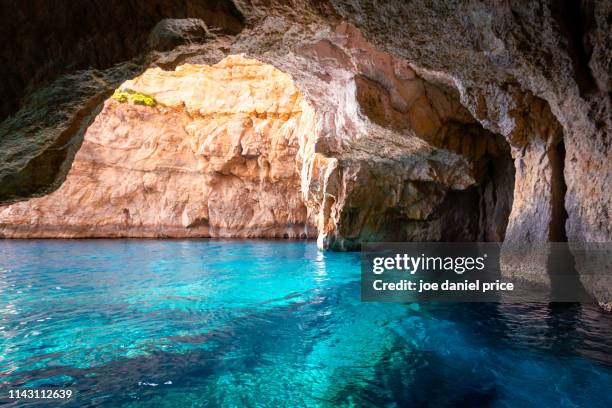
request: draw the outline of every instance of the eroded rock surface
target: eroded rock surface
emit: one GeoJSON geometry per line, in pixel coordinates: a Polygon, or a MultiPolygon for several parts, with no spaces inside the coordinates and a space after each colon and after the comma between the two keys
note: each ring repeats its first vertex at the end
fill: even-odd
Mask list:
{"type": "MultiPolygon", "coordinates": [[[[165,236],[312,237],[317,234],[321,248],[356,249],[363,240],[502,240],[512,196],[493,192],[509,190],[513,176],[511,167],[507,173],[491,171],[494,167],[509,163],[509,153],[503,140],[483,128],[460,103],[458,92],[442,81],[422,79],[405,61],[375,49],[355,28],[343,22],[335,27],[319,27],[313,40],[284,52],[284,58],[267,56],[292,77],[266,64],[230,56],[212,68],[200,63],[202,50],[192,56],[178,53],[181,64],[174,70],[151,69],[119,88],[148,95],[159,102],[154,108],[108,101],[85,135],[85,140],[63,185],[50,195],[5,207],[0,216],[3,235],[12,237],[165,236]],[[498,214],[499,223],[492,223],[485,213],[498,214]],[[302,98],[291,78],[304,91],[302,98]]],[[[234,44],[235,50],[252,51],[251,32],[234,44]]],[[[160,58],[177,58],[177,52],[160,58]]]]}
{"type": "Polygon", "coordinates": [[[172,0],[93,0],[85,2],[59,0],[51,4],[4,1],[0,3],[0,34],[6,41],[0,52],[2,63],[0,70],[3,79],[0,83],[0,120],[4,120],[25,105],[23,98],[26,94],[53,81],[62,75],[85,69],[107,69],[118,63],[140,56],[147,50],[150,31],[164,18],[182,19],[189,18],[198,19],[218,33],[238,34],[244,25],[244,17],[231,0],[213,0],[209,1],[191,0],[180,1],[172,0]]]}
{"type": "MultiPolygon", "coordinates": [[[[356,25],[376,45],[410,61],[416,70],[447,78],[461,94],[461,101],[486,128],[505,137],[511,147],[517,171],[513,207],[506,235],[510,242],[533,243],[551,241],[588,242],[612,242],[612,224],[610,220],[612,172],[612,119],[610,99],[612,63],[610,18],[612,11],[612,2],[566,2],[550,1],[501,3],[494,1],[459,2],[393,1],[363,0],[341,1],[332,0],[338,13],[356,25]]],[[[594,275],[581,268],[577,259],[577,268],[587,289],[609,308],[612,303],[612,276],[603,274],[594,275]]],[[[546,277],[546,267],[541,272],[546,277]]]]}
{"type": "MultiPolygon", "coordinates": [[[[495,207],[506,214],[501,224],[501,236],[487,232],[479,217],[483,212],[482,190],[486,182],[487,167],[493,158],[500,163],[504,161],[503,144],[479,124],[459,102],[459,94],[441,81],[427,81],[415,73],[406,61],[377,50],[351,25],[341,24],[324,38],[301,49],[300,55],[317,62],[320,70],[315,71],[329,83],[328,87],[316,86],[316,79],[297,77],[309,91],[316,90],[318,94],[313,99],[318,118],[318,131],[315,141],[316,156],[307,156],[302,180],[305,196],[311,208],[317,215],[320,247],[353,250],[363,241],[450,240],[503,239],[510,197],[502,195],[489,202],[492,213],[495,207]]],[[[513,184],[512,170],[507,181],[513,184]]]]}
{"type": "Polygon", "coordinates": [[[308,225],[307,212],[301,197],[299,170],[296,157],[302,135],[313,132],[314,113],[287,75],[269,65],[237,56],[227,58],[215,65],[183,65],[175,71],[164,71],[157,68],[121,85],[121,89],[144,93],[155,99],[155,107],[108,99],[87,132],[63,185],[51,194],[15,204],[0,210],[1,233],[8,237],[229,237],[314,237],[317,229],[308,225]]]}

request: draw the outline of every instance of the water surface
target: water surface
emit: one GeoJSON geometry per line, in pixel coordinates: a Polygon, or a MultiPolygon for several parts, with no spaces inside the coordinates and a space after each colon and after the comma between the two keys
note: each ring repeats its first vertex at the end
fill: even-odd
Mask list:
{"type": "Polygon", "coordinates": [[[612,407],[612,318],[587,305],[405,304],[361,303],[359,288],[359,255],[354,253],[321,253],[312,242],[262,241],[46,240],[0,241],[0,403],[19,404],[3,399],[13,387],[70,387],[78,394],[63,406],[146,407],[320,407],[486,406],[499,407],[549,406],[562,407],[612,407]]]}

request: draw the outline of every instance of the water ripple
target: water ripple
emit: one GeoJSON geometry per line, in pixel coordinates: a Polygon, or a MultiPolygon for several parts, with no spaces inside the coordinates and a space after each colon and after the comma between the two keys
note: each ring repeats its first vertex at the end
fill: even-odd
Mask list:
{"type": "MultiPolygon", "coordinates": [[[[8,388],[53,386],[72,387],[78,394],[64,406],[182,407],[277,406],[311,407],[354,406],[590,406],[612,407],[612,318],[587,305],[551,305],[532,301],[513,304],[395,304],[361,303],[359,296],[359,254],[321,253],[313,243],[276,241],[159,241],[119,240],[33,241],[0,241],[0,396],[6,396],[8,388]]],[[[38,406],[33,402],[18,406],[38,406]]]]}

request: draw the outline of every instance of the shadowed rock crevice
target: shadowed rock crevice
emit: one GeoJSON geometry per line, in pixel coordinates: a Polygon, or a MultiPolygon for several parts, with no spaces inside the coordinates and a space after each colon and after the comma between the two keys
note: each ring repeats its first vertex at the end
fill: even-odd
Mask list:
{"type": "MultiPolygon", "coordinates": [[[[409,69],[402,72],[396,67],[393,77],[373,73],[355,76],[356,100],[361,113],[376,125],[397,133],[398,137],[416,138],[434,149],[425,167],[417,162],[422,152],[400,158],[398,162],[386,161],[359,164],[356,171],[349,170],[356,164],[340,161],[336,185],[343,194],[335,195],[332,214],[323,230],[334,224],[333,232],[327,236],[324,246],[334,249],[345,250],[358,249],[363,241],[503,241],[512,204],[514,187],[514,165],[508,144],[504,138],[484,129],[460,102],[458,92],[444,83],[426,81],[409,69]],[[441,174],[451,175],[457,172],[469,176],[470,180],[455,186],[449,184],[441,174]],[[461,160],[449,168],[444,154],[461,160]],[[361,185],[351,180],[368,180],[361,185]]],[[[401,67],[401,59],[390,63],[401,67]]]]}
{"type": "MultiPolygon", "coordinates": [[[[563,245],[557,246],[552,245],[550,249],[546,266],[550,282],[550,298],[552,302],[570,298],[591,300],[582,283],[576,267],[576,261],[568,246],[563,245]]],[[[551,220],[549,230],[549,241],[555,243],[567,243],[566,223],[568,216],[565,206],[565,196],[567,189],[564,177],[565,157],[565,145],[562,138],[555,147],[551,149],[548,155],[551,167],[551,220]]]]}
{"type": "Polygon", "coordinates": [[[12,173],[1,179],[0,186],[0,196],[4,202],[16,201],[25,197],[44,195],[59,187],[64,180],[72,161],[82,142],[82,135],[101,109],[101,104],[104,99],[91,101],[93,106],[87,106],[77,111],[74,120],[49,147],[31,160],[22,168],[18,172],[12,173]]]}
{"type": "Polygon", "coordinates": [[[594,25],[593,8],[593,1],[570,0],[553,2],[552,1],[551,6],[552,15],[557,23],[566,43],[568,55],[570,56],[576,82],[583,97],[588,94],[597,91],[598,88],[589,66],[589,62],[591,58],[592,47],[588,42],[587,34],[590,26],[594,25]]]}
{"type": "Polygon", "coordinates": [[[549,155],[551,166],[551,218],[549,230],[549,242],[567,242],[566,224],[568,216],[565,206],[565,196],[567,189],[564,177],[565,155],[565,145],[562,139],[555,148],[551,149],[549,155]]]}
{"type": "Polygon", "coordinates": [[[485,175],[478,195],[480,200],[479,205],[479,233],[477,241],[484,242],[504,242],[506,231],[514,197],[515,170],[509,147],[500,136],[497,136],[498,142],[496,145],[498,149],[487,162],[485,175]]]}
{"type": "Polygon", "coordinates": [[[111,95],[113,88],[126,79],[139,73],[141,69],[139,65],[126,63],[105,71],[84,71],[61,77],[48,86],[39,89],[26,98],[26,107],[0,124],[0,202],[9,203],[50,193],[59,187],[64,180],[74,157],[81,145],[85,131],[100,111],[104,100],[111,95]]]}

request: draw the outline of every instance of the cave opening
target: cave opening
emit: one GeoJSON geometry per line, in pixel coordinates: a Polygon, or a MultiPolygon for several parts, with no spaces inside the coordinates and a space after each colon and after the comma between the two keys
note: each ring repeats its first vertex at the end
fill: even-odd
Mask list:
{"type": "Polygon", "coordinates": [[[229,55],[215,65],[185,64],[170,70],[151,68],[119,86],[102,105],[92,122],[83,132],[82,143],[71,163],[67,163],[65,179],[57,189],[43,196],[0,207],[0,235],[8,237],[218,237],[312,238],[317,234],[302,197],[300,184],[301,152],[314,130],[314,110],[295,85],[291,76],[266,63],[240,55],[229,55]]]}
{"type": "Polygon", "coordinates": [[[475,186],[463,191],[450,191],[436,214],[440,216],[444,227],[444,232],[441,241],[451,241],[504,242],[514,198],[515,174],[515,165],[510,151],[510,147],[504,138],[482,129],[481,137],[488,139],[488,147],[485,154],[478,159],[474,164],[479,169],[475,186]]]}
{"type": "MultiPolygon", "coordinates": [[[[356,235],[362,240],[411,241],[457,241],[504,242],[513,202],[515,183],[515,164],[508,141],[502,136],[487,130],[461,103],[457,90],[445,83],[433,82],[414,76],[392,88],[373,78],[357,77],[357,98],[361,111],[376,125],[399,133],[408,140],[415,137],[434,149],[433,156],[424,155],[428,163],[435,163],[433,170],[424,166],[426,174],[414,171],[415,166],[409,164],[400,187],[384,186],[380,195],[388,195],[387,191],[399,190],[381,218],[375,222],[367,220],[368,214],[353,208],[353,212],[347,212],[346,223],[350,225],[357,220],[368,229],[342,232],[356,235]],[[442,172],[452,175],[460,174],[467,177],[453,184],[447,177],[439,177],[442,172]]],[[[376,197],[376,191],[370,188],[363,196],[376,197]]],[[[381,178],[387,178],[389,172],[381,172],[381,178]]],[[[369,213],[381,213],[378,208],[369,213]]]]}
{"type": "MultiPolygon", "coordinates": [[[[349,86],[327,87],[315,105],[300,92],[292,76],[269,64],[240,55],[229,55],[215,65],[183,64],[172,69],[150,68],[119,86],[103,104],[91,124],[84,131],[83,142],[72,162],[67,164],[65,181],[49,194],[0,208],[0,234],[9,237],[151,237],[322,238],[327,239],[321,247],[340,250],[357,249],[362,241],[503,241],[513,200],[514,165],[506,139],[485,129],[462,104],[455,88],[419,77],[403,60],[391,60],[397,71],[388,74],[383,70],[352,75],[354,94],[349,86]],[[328,118],[318,123],[315,107],[328,118]],[[375,77],[382,72],[389,78],[375,77]]],[[[377,54],[383,62],[392,56],[377,54]]]]}

